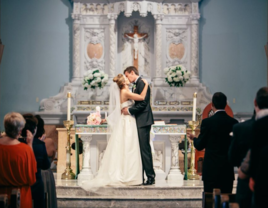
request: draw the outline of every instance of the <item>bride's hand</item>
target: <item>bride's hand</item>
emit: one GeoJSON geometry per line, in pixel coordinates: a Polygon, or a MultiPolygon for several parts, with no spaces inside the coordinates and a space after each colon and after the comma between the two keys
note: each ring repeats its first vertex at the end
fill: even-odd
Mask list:
{"type": "Polygon", "coordinates": [[[144,85],[148,85],[148,84],[147,80],[143,79],[141,80],[146,84],[144,85]]]}

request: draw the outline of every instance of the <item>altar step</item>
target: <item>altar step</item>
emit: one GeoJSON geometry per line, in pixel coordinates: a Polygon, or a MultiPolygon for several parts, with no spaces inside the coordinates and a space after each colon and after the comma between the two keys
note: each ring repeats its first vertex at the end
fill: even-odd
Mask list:
{"type": "Polygon", "coordinates": [[[202,197],[203,187],[201,181],[184,181],[184,184],[169,183],[165,182],[156,184],[151,186],[141,186],[121,187],[109,189],[110,188],[105,188],[98,190],[98,194],[90,192],[87,192],[76,185],[71,185],[67,186],[63,184],[61,185],[57,184],[57,189],[58,207],[99,207],[103,208],[110,207],[126,207],[133,208],[144,207],[148,208],[151,207],[158,208],[167,207],[167,208],[171,207],[186,208],[184,207],[194,208],[198,208],[202,207],[202,197]]]}

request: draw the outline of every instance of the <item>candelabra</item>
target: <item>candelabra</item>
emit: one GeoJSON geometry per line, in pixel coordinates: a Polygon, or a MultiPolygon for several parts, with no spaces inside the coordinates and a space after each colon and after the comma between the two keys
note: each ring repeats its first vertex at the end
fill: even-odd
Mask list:
{"type": "MultiPolygon", "coordinates": [[[[189,180],[197,180],[199,179],[199,175],[196,174],[195,163],[195,150],[194,145],[192,140],[190,141],[191,149],[191,165],[187,175],[189,180]]],[[[199,123],[198,121],[189,121],[188,123],[191,129],[193,135],[195,135],[195,131],[196,127],[200,124],[199,123]]]]}
{"type": "Polygon", "coordinates": [[[64,173],[62,174],[61,179],[75,179],[75,175],[72,170],[71,167],[71,145],[70,141],[71,137],[71,128],[73,127],[74,123],[74,121],[72,120],[65,120],[67,121],[63,121],[65,128],[66,126],[67,132],[67,138],[66,155],[66,169],[64,173]]]}

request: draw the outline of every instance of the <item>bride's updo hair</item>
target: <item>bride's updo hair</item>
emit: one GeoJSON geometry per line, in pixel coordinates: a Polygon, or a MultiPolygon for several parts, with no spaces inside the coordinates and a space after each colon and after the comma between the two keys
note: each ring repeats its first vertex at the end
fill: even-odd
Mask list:
{"type": "Polygon", "coordinates": [[[117,83],[118,86],[121,90],[124,86],[125,82],[125,78],[123,74],[118,74],[117,76],[113,78],[113,81],[117,83]]]}

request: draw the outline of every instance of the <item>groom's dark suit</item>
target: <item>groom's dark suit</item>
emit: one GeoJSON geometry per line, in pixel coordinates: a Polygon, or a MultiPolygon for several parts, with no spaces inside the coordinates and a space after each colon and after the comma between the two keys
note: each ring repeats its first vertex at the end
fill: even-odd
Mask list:
{"type": "MultiPolygon", "coordinates": [[[[155,173],[153,167],[153,163],[151,150],[150,143],[150,132],[151,126],[154,122],[153,116],[150,104],[150,87],[148,87],[147,93],[144,101],[135,101],[135,105],[133,107],[129,108],[129,112],[131,115],[135,115],[137,124],[138,132],[140,147],[143,169],[145,172],[148,178],[155,178],[155,173]]],[[[141,78],[139,77],[136,82],[136,90],[135,88],[133,92],[139,94],[141,94],[142,90],[143,90],[145,85],[141,78]]]]}

